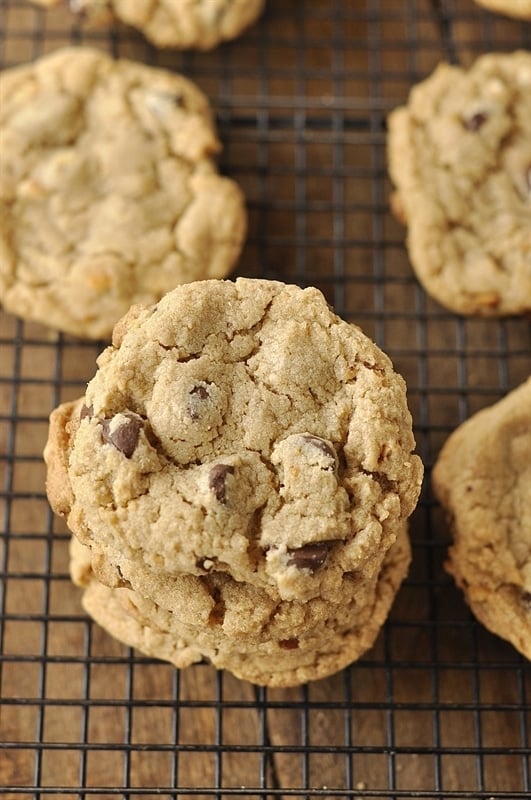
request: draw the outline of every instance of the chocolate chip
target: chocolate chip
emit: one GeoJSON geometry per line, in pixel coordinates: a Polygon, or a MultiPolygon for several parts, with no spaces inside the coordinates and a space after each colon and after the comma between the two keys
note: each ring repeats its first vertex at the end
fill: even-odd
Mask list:
{"type": "Polygon", "coordinates": [[[478,112],[464,120],[465,127],[470,131],[475,132],[479,130],[487,120],[489,115],[485,112],[478,112]]]}
{"type": "Polygon", "coordinates": [[[194,420],[200,418],[200,413],[198,409],[202,401],[210,400],[210,396],[207,383],[197,383],[189,392],[190,399],[187,408],[189,416],[194,420]]]}
{"type": "Polygon", "coordinates": [[[338,460],[336,452],[332,444],[328,441],[320,437],[310,434],[303,434],[302,437],[303,441],[322,453],[329,459],[329,463],[321,464],[322,471],[335,472],[338,465],[338,460]]]}
{"type": "Polygon", "coordinates": [[[112,425],[113,419],[106,419],[102,420],[102,436],[104,441],[111,444],[128,458],[132,456],[137,445],[140,431],[143,426],[143,421],[140,416],[131,412],[126,412],[122,415],[125,419],[118,424],[112,425]]]}
{"type": "Polygon", "coordinates": [[[336,460],[336,453],[332,445],[326,440],[314,435],[310,434],[304,434],[302,437],[304,441],[310,444],[322,452],[329,457],[335,462],[336,460]]]}
{"type": "Polygon", "coordinates": [[[374,472],[372,475],[379,485],[384,493],[397,493],[397,482],[388,478],[385,474],[378,472],[374,472]]]}
{"type": "Polygon", "coordinates": [[[190,390],[189,394],[193,396],[197,396],[199,399],[204,400],[209,398],[209,394],[205,386],[201,384],[198,384],[190,390]]]}
{"type": "Polygon", "coordinates": [[[213,607],[210,613],[208,621],[210,625],[222,625],[224,620],[226,609],[220,588],[216,586],[206,587],[211,596],[214,603],[213,607]]]}
{"type": "Polygon", "coordinates": [[[521,598],[522,602],[526,608],[527,611],[531,611],[531,592],[524,590],[523,590],[521,594],[521,598]]]}
{"type": "Polygon", "coordinates": [[[288,561],[288,566],[294,566],[298,569],[308,569],[313,573],[323,565],[334,543],[330,541],[324,541],[307,544],[299,548],[288,550],[290,557],[288,561]]]}
{"type": "Polygon", "coordinates": [[[85,404],[83,404],[80,411],[79,418],[81,421],[82,419],[87,418],[91,419],[93,415],[93,408],[92,406],[88,406],[85,404]]]}
{"type": "Polygon", "coordinates": [[[287,638],[289,639],[279,640],[278,644],[281,649],[289,650],[298,649],[299,645],[299,642],[297,638],[287,638]]]}
{"type": "Polygon", "coordinates": [[[234,474],[234,467],[223,464],[215,464],[212,468],[209,474],[208,483],[209,487],[219,502],[225,505],[226,503],[226,476],[229,474],[234,474]]]}

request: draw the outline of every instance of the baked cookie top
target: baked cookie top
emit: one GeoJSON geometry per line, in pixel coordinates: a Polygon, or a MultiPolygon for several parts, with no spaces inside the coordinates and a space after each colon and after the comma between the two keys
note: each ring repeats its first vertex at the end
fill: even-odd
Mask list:
{"type": "Polygon", "coordinates": [[[467,70],[442,63],[429,78],[413,88],[407,105],[393,111],[389,117],[388,156],[390,175],[396,187],[392,202],[396,214],[408,227],[407,244],[412,265],[427,291],[441,304],[458,313],[494,316],[525,313],[531,311],[531,53],[520,51],[512,54],[489,54],[481,57],[467,70]]]}
{"type": "Polygon", "coordinates": [[[524,19],[531,19],[531,0],[476,0],[479,5],[483,6],[489,10],[495,12],[508,16],[524,19]]]}
{"type": "Polygon", "coordinates": [[[449,555],[448,568],[462,589],[474,613],[489,629],[509,641],[527,657],[531,659],[531,458],[531,378],[499,402],[477,413],[455,430],[443,447],[433,471],[433,485],[439,500],[447,512],[454,539],[449,555]]]}
{"type": "MultiPolygon", "coordinates": [[[[126,24],[136,28],[157,47],[194,48],[207,51],[224,41],[235,38],[257,19],[264,8],[265,0],[122,0],[69,0],[69,6],[73,12],[87,16],[89,20],[97,23],[108,22],[115,18],[126,24]]],[[[32,0],[38,4],[47,8],[58,5],[64,0],[32,0]]]]}
{"type": "Polygon", "coordinates": [[[48,492],[53,509],[68,516],[68,524],[82,542],[103,553],[113,564],[135,560],[159,575],[226,573],[235,580],[260,586],[283,599],[336,596],[345,572],[378,569],[401,524],[416,505],[422,476],[421,460],[413,454],[414,442],[403,379],[394,372],[390,361],[358,328],[337,318],[319,291],[264,280],[240,279],[236,281],[206,281],[180,286],[152,307],[135,307],[115,328],[113,343],[98,359],[99,370],[89,384],[82,407],[56,410],[45,455],[49,465],[48,492]],[[54,464],[66,463],[67,480],[53,480],[54,464]],[[68,426],[61,417],[72,415],[68,426]]]}
{"type": "Polygon", "coordinates": [[[242,193],[233,181],[218,175],[211,157],[220,149],[207,99],[191,82],[176,74],[125,60],[116,60],[89,48],[66,48],[31,64],[0,72],[0,134],[3,148],[0,166],[0,300],[8,311],[79,336],[95,338],[109,336],[115,323],[134,302],[151,303],[181,282],[227,275],[237,260],[245,233],[246,215],[242,193]]]}

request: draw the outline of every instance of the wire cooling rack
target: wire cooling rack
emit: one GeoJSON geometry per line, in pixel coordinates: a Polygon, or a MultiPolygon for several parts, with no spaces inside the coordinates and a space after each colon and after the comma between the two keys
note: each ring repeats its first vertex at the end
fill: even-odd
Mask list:
{"type": "Polygon", "coordinates": [[[389,213],[385,152],[385,117],[442,58],[467,65],[481,52],[530,47],[531,25],[490,14],[469,0],[306,0],[270,0],[261,21],[239,39],[208,54],[155,50],[134,31],[118,25],[106,31],[87,30],[62,8],[46,12],[23,0],[0,0],[0,61],[7,68],[69,43],[84,44],[185,72],[209,94],[216,112],[224,148],[219,167],[239,181],[248,196],[250,237],[237,273],[319,286],[342,317],[356,322],[387,351],[406,379],[418,445],[427,472],[423,496],[411,524],[414,557],[410,575],[374,648],[356,664],[333,677],[292,691],[258,689],[202,664],[181,672],[121,646],[87,619],[68,576],[68,533],[45,501],[42,453],[49,411],[60,402],[81,395],[103,344],[79,341],[0,314],[0,454],[2,522],[0,623],[1,627],[0,792],[9,797],[186,798],[522,798],[530,796],[530,669],[512,647],[477,624],[443,567],[449,537],[441,513],[430,492],[429,472],[443,440],[465,417],[500,398],[531,373],[530,323],[522,318],[499,321],[456,318],[427,297],[413,276],[404,247],[404,231],[389,213]]]}

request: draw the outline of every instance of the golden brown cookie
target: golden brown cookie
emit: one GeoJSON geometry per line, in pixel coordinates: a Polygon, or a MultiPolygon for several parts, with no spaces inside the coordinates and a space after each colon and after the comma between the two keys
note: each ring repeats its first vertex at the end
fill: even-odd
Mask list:
{"type": "Polygon", "coordinates": [[[125,60],[116,61],[104,54],[87,48],[65,48],[31,64],[0,72],[0,135],[3,143],[0,170],[0,300],[7,311],[82,337],[109,337],[114,324],[134,302],[153,302],[178,284],[202,278],[223,277],[230,272],[240,252],[246,229],[246,215],[242,193],[233,181],[218,175],[212,157],[220,149],[206,97],[190,82],[177,74],[125,60]]]}
{"type": "Polygon", "coordinates": [[[443,305],[460,314],[494,316],[530,313],[531,309],[531,53],[520,51],[512,54],[490,54],[480,57],[469,69],[441,64],[430,77],[412,89],[407,105],[394,110],[389,117],[388,154],[390,174],[396,189],[392,202],[395,213],[408,227],[407,244],[411,263],[427,292],[443,305]]]}
{"type": "Polygon", "coordinates": [[[477,618],[490,630],[509,641],[527,657],[531,659],[531,458],[531,378],[494,405],[478,412],[455,430],[443,447],[433,471],[433,484],[436,494],[447,513],[454,540],[449,552],[448,570],[452,574],[477,618]]]}
{"type": "MultiPolygon", "coordinates": [[[[69,0],[69,7],[74,13],[87,17],[89,22],[100,24],[116,19],[137,29],[157,47],[208,50],[225,41],[236,38],[260,16],[266,0],[69,0]]],[[[65,0],[32,0],[38,4],[48,8],[59,5],[65,0]]]]}

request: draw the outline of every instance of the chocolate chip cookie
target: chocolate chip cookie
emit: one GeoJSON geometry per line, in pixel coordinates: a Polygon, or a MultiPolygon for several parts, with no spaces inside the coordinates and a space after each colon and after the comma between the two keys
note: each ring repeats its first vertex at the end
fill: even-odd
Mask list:
{"type": "Polygon", "coordinates": [[[183,575],[165,583],[162,591],[155,578],[155,593],[164,605],[133,589],[125,579],[110,586],[98,578],[93,567],[94,553],[74,536],[71,542],[71,573],[73,581],[83,589],[82,602],[88,614],[118,640],[147,654],[170,662],[181,668],[206,659],[219,669],[227,669],[238,677],[260,685],[281,686],[298,685],[333,673],[348,665],[371,647],[387,617],[397,591],[407,572],[410,561],[409,539],[405,523],[397,532],[397,538],[385,555],[380,571],[376,575],[347,573],[343,577],[341,600],[324,603],[319,597],[306,601],[279,601],[263,590],[250,584],[239,584],[225,574],[214,572],[206,579],[183,575]]]}
{"type": "Polygon", "coordinates": [[[531,658],[531,460],[531,378],[500,401],[477,413],[455,430],[443,447],[433,471],[433,483],[436,494],[447,513],[454,540],[449,552],[448,570],[454,577],[476,617],[490,630],[509,641],[527,658],[531,658]]]}
{"type": "Polygon", "coordinates": [[[0,300],[7,311],[85,338],[109,337],[115,323],[133,303],[151,303],[180,283],[203,278],[225,278],[237,260],[245,234],[246,216],[243,194],[232,180],[218,175],[212,158],[220,149],[207,99],[191,82],[176,74],[125,60],[115,60],[95,50],[80,47],[60,50],[32,64],[6,70],[0,74],[0,135],[3,141],[0,168],[0,300]]]}
{"type": "Polygon", "coordinates": [[[531,309],[531,53],[520,51],[510,54],[488,54],[481,57],[467,70],[442,63],[429,78],[412,89],[407,105],[392,112],[389,118],[388,151],[390,175],[396,187],[392,202],[395,213],[408,227],[407,244],[412,265],[426,290],[441,304],[460,314],[494,316],[528,313],[531,309]]]}
{"type": "Polygon", "coordinates": [[[69,528],[92,553],[92,569],[98,580],[112,588],[133,590],[136,612],[155,629],[166,630],[213,661],[241,674],[260,683],[257,663],[230,664],[243,646],[231,638],[250,637],[263,657],[273,648],[262,680],[271,684],[319,676],[361,654],[363,642],[373,639],[385,615],[377,613],[375,629],[367,623],[376,608],[390,607],[377,596],[403,579],[405,558],[384,569],[384,562],[417,502],[423,470],[416,454],[404,383],[387,358],[358,328],[337,318],[316,288],[304,289],[271,280],[200,281],[180,286],[151,307],[133,307],[114,329],[113,344],[102,353],[84,398],[54,410],[45,455],[48,466],[47,492],[54,511],[67,517],[69,528]],[[293,647],[288,666],[274,663],[286,640],[305,641],[293,647]],[[199,631],[184,606],[202,608],[199,631]],[[338,640],[345,640],[345,651],[338,654],[338,640]],[[183,600],[183,586],[192,600],[183,600]]]}
{"type": "MultiPolygon", "coordinates": [[[[116,19],[137,29],[158,48],[174,47],[183,49],[192,48],[207,50],[212,48],[224,41],[233,39],[238,36],[259,17],[263,10],[265,0],[173,0],[104,0],[69,0],[69,7],[75,13],[87,18],[89,22],[100,24],[116,19]]],[[[49,8],[58,5],[65,0],[32,0],[37,4],[49,8]]]]}

